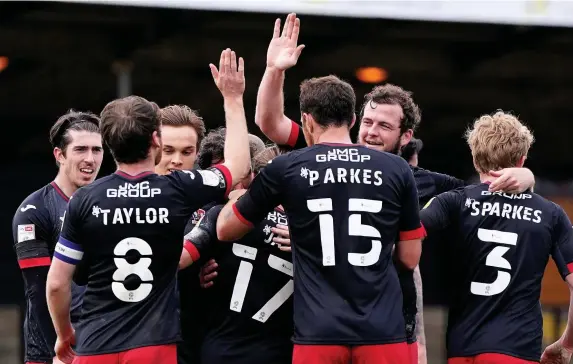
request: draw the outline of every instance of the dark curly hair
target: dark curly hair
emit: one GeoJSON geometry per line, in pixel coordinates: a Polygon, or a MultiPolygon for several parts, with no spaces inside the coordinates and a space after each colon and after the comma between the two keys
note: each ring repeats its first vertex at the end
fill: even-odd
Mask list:
{"type": "Polygon", "coordinates": [[[412,92],[407,91],[398,86],[391,84],[386,84],[374,87],[371,92],[365,95],[364,102],[361,109],[360,116],[361,120],[366,106],[369,105],[373,108],[377,107],[370,103],[381,104],[391,104],[398,105],[402,108],[404,116],[401,121],[400,130],[403,133],[410,129],[415,131],[421,122],[421,112],[418,106],[414,102],[412,96],[412,92]]]}

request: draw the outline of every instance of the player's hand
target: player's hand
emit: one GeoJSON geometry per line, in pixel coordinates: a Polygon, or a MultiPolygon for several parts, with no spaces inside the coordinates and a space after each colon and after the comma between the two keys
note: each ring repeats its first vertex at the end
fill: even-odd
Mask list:
{"type": "Polygon", "coordinates": [[[213,281],[218,275],[217,271],[218,266],[217,262],[213,259],[211,259],[201,267],[199,276],[200,280],[200,286],[203,288],[208,288],[214,285],[213,281]]]}
{"type": "Polygon", "coordinates": [[[62,337],[58,336],[56,341],[54,350],[58,359],[62,362],[66,364],[71,364],[75,356],[75,353],[71,346],[75,344],[75,332],[72,328],[71,334],[66,337],[62,337]]]}
{"type": "Polygon", "coordinates": [[[278,244],[279,249],[283,251],[290,252],[291,250],[290,233],[286,225],[277,224],[275,228],[274,226],[271,230],[276,236],[272,239],[274,243],[278,244]]]}
{"type": "Polygon", "coordinates": [[[497,178],[490,184],[489,189],[490,192],[494,192],[501,191],[509,193],[521,193],[534,185],[534,177],[531,171],[525,168],[506,168],[498,171],[490,171],[489,175],[497,178]]]}
{"type": "Polygon", "coordinates": [[[282,34],[280,30],[281,24],[280,18],[275,21],[273,37],[269,45],[267,53],[267,67],[281,70],[285,70],[290,68],[297,64],[298,59],[305,46],[303,45],[297,45],[300,28],[300,19],[296,17],[296,13],[292,13],[287,16],[283,29],[282,34]]]}
{"type": "Polygon", "coordinates": [[[542,355],[540,364],[569,364],[573,353],[573,348],[569,349],[565,348],[561,340],[559,340],[546,348],[542,355]]]}
{"type": "Polygon", "coordinates": [[[52,360],[52,364],[65,364],[64,362],[60,360],[56,357],[55,356],[52,360]]]}
{"type": "Polygon", "coordinates": [[[221,53],[219,68],[212,64],[209,65],[214,82],[224,98],[238,98],[242,97],[245,90],[244,61],[242,57],[239,57],[238,62],[235,52],[228,48],[221,53]]]}

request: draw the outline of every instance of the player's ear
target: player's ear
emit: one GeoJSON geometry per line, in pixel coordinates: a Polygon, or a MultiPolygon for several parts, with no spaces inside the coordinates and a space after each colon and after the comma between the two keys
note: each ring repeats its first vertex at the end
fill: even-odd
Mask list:
{"type": "Polygon", "coordinates": [[[65,156],[63,152],[60,148],[56,147],[53,150],[53,154],[55,159],[59,166],[60,165],[65,161],[65,156]]]}
{"type": "Polygon", "coordinates": [[[527,157],[525,156],[521,156],[516,165],[516,167],[521,168],[524,166],[525,162],[527,157]]]}
{"type": "Polygon", "coordinates": [[[400,137],[400,147],[402,147],[408,144],[410,141],[413,135],[413,130],[411,129],[407,129],[400,137]]]}
{"type": "Polygon", "coordinates": [[[353,118],[350,124],[349,129],[352,129],[355,124],[356,120],[356,115],[354,112],[353,117],[353,118]]]}
{"type": "Polygon", "coordinates": [[[157,131],[154,131],[152,135],[152,146],[156,147],[161,149],[162,147],[162,142],[161,138],[158,133],[157,131]]]}
{"type": "Polygon", "coordinates": [[[302,116],[303,123],[303,127],[307,130],[309,134],[312,134],[314,132],[315,124],[314,120],[311,114],[307,113],[303,113],[302,116]]]}

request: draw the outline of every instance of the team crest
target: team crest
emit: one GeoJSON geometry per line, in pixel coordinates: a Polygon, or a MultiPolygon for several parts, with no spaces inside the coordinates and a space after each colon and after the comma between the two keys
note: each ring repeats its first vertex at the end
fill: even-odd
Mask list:
{"type": "Polygon", "coordinates": [[[201,219],[205,216],[205,210],[201,209],[199,209],[195,211],[192,216],[192,222],[194,225],[198,224],[201,219]]]}

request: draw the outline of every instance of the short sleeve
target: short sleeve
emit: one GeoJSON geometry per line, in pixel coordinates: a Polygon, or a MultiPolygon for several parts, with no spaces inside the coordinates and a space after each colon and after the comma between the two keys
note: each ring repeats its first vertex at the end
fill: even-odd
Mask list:
{"type": "Polygon", "coordinates": [[[410,168],[404,168],[403,176],[404,182],[404,189],[402,195],[402,206],[399,225],[400,231],[399,238],[401,241],[425,238],[425,232],[420,220],[419,213],[418,194],[413,174],[410,168]]]}
{"type": "Polygon", "coordinates": [[[282,148],[292,150],[296,150],[306,148],[307,144],[301,126],[297,123],[291,120],[291,129],[288,140],[286,145],[281,145],[282,148]]]}
{"type": "Polygon", "coordinates": [[[209,209],[190,232],[185,235],[184,240],[184,247],[189,253],[194,262],[197,260],[216,243],[217,239],[216,226],[217,218],[223,207],[223,205],[218,205],[209,209]]]}
{"type": "Polygon", "coordinates": [[[567,215],[561,207],[557,207],[556,215],[554,219],[553,236],[552,256],[561,275],[564,278],[573,272],[573,228],[567,215]]]}
{"type": "Polygon", "coordinates": [[[461,204],[462,196],[457,191],[449,191],[441,194],[431,199],[424,207],[420,213],[420,217],[423,225],[428,233],[430,234],[435,231],[441,231],[451,225],[455,217],[456,211],[458,211],[461,204]]]}
{"type": "Polygon", "coordinates": [[[281,155],[273,160],[256,176],[248,190],[233,206],[233,210],[238,218],[247,225],[251,226],[260,221],[272,210],[281,203],[282,194],[283,188],[287,188],[283,182],[289,159],[289,155],[281,155]]]}
{"type": "Polygon", "coordinates": [[[207,169],[198,169],[177,171],[173,171],[168,177],[178,186],[182,189],[186,200],[192,207],[197,208],[201,207],[213,201],[218,201],[222,202],[227,198],[232,186],[232,177],[227,167],[223,165],[216,165],[207,169]]]}
{"type": "Polygon", "coordinates": [[[16,253],[19,266],[23,269],[41,266],[49,266],[51,261],[50,256],[49,242],[53,239],[51,236],[50,221],[47,210],[43,206],[38,203],[34,204],[25,203],[17,209],[12,222],[12,226],[14,249],[16,253]]]}
{"type": "Polygon", "coordinates": [[[80,233],[83,222],[82,211],[81,207],[83,194],[80,193],[81,190],[71,197],[63,218],[62,227],[59,239],[54,250],[54,258],[55,258],[70,264],[76,265],[80,263],[83,257],[84,251],[82,244],[82,238],[80,233]]]}

